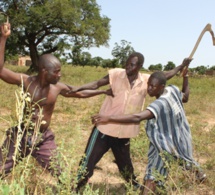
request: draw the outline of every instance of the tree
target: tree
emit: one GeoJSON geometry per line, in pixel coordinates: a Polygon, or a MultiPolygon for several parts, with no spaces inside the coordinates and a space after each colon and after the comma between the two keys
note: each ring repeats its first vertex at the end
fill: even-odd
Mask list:
{"type": "Polygon", "coordinates": [[[215,64],[214,66],[212,66],[208,69],[211,70],[215,70],[215,64]]]}
{"type": "Polygon", "coordinates": [[[150,65],[148,69],[151,71],[161,71],[162,69],[162,64],[158,63],[160,64],[152,65],[150,65]]]}
{"type": "Polygon", "coordinates": [[[80,65],[85,66],[86,65],[90,65],[91,59],[91,54],[88,52],[82,52],[80,58],[80,65]]]}
{"type": "Polygon", "coordinates": [[[112,55],[117,59],[119,60],[119,65],[120,63],[123,67],[129,55],[134,52],[134,48],[130,45],[132,43],[125,41],[127,40],[121,40],[121,45],[120,45],[116,43],[115,42],[115,46],[112,51],[112,55]]]}
{"type": "Polygon", "coordinates": [[[194,67],[195,72],[197,72],[197,73],[202,75],[205,74],[205,73],[207,69],[208,68],[203,65],[199,66],[198,65],[195,69],[194,67]]]}
{"type": "Polygon", "coordinates": [[[101,45],[108,45],[107,41],[108,41],[110,34],[110,28],[109,24],[110,20],[108,17],[100,15],[100,7],[97,5],[96,0],[46,0],[33,0],[21,1],[1,0],[0,5],[0,11],[6,13],[9,17],[12,28],[12,34],[10,38],[7,42],[7,49],[12,55],[17,54],[24,55],[29,53],[32,60],[32,65],[35,69],[37,66],[38,56],[41,54],[54,52],[58,51],[58,54],[69,48],[77,41],[84,48],[97,47],[101,45]]]}
{"type": "Polygon", "coordinates": [[[103,58],[102,58],[98,56],[93,58],[92,57],[90,64],[90,65],[95,66],[97,67],[102,65],[103,58]]]}
{"type": "Polygon", "coordinates": [[[72,55],[71,53],[72,64],[75,65],[79,65],[81,60],[80,57],[81,59],[81,51],[82,53],[81,48],[82,47],[80,43],[76,40],[74,43],[73,48],[72,46],[71,51],[72,55]]]}
{"type": "Polygon", "coordinates": [[[175,68],[175,64],[171,61],[168,61],[167,65],[164,66],[164,71],[168,71],[174,69],[175,68]]]}
{"type": "Polygon", "coordinates": [[[102,62],[102,67],[105,68],[111,68],[112,66],[112,60],[110,59],[104,59],[102,62]]]}

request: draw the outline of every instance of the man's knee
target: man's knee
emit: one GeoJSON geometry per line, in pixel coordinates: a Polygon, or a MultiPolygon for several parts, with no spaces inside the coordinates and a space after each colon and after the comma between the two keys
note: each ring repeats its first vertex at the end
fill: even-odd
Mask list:
{"type": "Polygon", "coordinates": [[[2,178],[9,174],[11,172],[13,168],[14,163],[12,160],[8,162],[2,162],[1,160],[0,165],[0,177],[2,178]]]}

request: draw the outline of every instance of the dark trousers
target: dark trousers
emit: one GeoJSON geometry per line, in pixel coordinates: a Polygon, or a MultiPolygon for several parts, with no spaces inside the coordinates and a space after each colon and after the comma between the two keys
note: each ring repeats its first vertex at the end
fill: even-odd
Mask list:
{"type": "Polygon", "coordinates": [[[134,171],[130,156],[130,140],[129,138],[125,138],[121,139],[102,134],[96,127],[94,127],[88,141],[85,151],[85,155],[82,159],[80,163],[78,179],[78,189],[87,183],[88,180],[93,174],[94,169],[96,165],[105,153],[110,149],[111,149],[114,155],[116,162],[117,165],[120,172],[126,181],[129,182],[136,183],[136,178],[134,174],[134,171]]]}
{"type": "MultiPolygon", "coordinates": [[[[61,170],[59,164],[60,163],[50,163],[52,162],[56,162],[55,155],[56,157],[56,149],[57,147],[54,140],[55,136],[51,130],[47,129],[41,136],[39,141],[33,148],[31,144],[31,139],[32,135],[26,130],[24,132],[19,144],[20,146],[20,150],[18,155],[17,156],[16,163],[24,158],[30,154],[35,158],[42,167],[50,171],[52,175],[57,175],[58,177],[61,173],[61,170]]],[[[18,131],[17,127],[13,127],[7,131],[7,135],[5,140],[3,144],[0,149],[0,176],[4,176],[11,172],[15,162],[14,161],[13,156],[15,152],[15,145],[17,141],[18,131]]]]}

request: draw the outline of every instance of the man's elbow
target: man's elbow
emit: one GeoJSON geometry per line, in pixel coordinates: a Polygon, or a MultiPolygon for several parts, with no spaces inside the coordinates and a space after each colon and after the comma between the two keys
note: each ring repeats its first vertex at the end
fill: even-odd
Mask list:
{"type": "Polygon", "coordinates": [[[0,68],[0,79],[2,76],[2,72],[3,68],[0,68]]]}
{"type": "Polygon", "coordinates": [[[88,98],[93,96],[95,95],[90,93],[84,92],[81,93],[81,92],[77,94],[76,93],[76,97],[81,98],[88,98]]]}
{"type": "Polygon", "coordinates": [[[164,74],[167,80],[171,79],[173,76],[171,72],[172,71],[167,71],[169,72],[164,72],[164,74]]]}
{"type": "Polygon", "coordinates": [[[136,123],[140,123],[142,119],[141,116],[136,116],[133,118],[133,122],[136,123]]]}
{"type": "Polygon", "coordinates": [[[183,103],[187,103],[189,101],[189,97],[184,96],[182,100],[183,103]]]}

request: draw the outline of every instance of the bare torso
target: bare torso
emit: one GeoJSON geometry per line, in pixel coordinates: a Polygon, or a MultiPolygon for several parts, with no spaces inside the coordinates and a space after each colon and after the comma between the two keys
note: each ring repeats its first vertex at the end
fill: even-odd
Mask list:
{"type": "Polygon", "coordinates": [[[31,119],[33,123],[40,123],[40,131],[42,132],[46,130],[49,126],[50,124],[51,118],[54,108],[57,98],[61,90],[61,89],[58,84],[58,83],[54,85],[50,84],[44,87],[41,87],[39,81],[38,81],[36,76],[31,76],[33,77],[28,77],[26,81],[24,83],[24,90],[30,94],[31,102],[31,110],[33,107],[31,119]],[[43,121],[42,123],[40,122],[43,121]]]}

